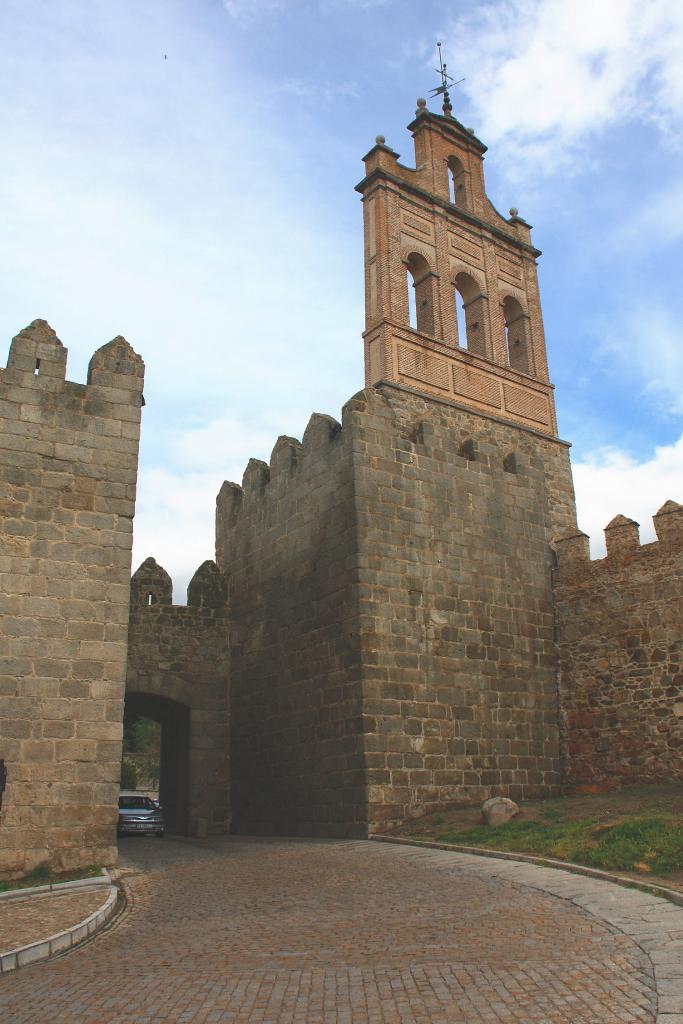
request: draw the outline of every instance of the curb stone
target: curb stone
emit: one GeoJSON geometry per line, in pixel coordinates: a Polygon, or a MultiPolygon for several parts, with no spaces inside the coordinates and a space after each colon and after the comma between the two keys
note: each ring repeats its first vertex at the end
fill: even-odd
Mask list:
{"type": "Polygon", "coordinates": [[[547,857],[541,857],[529,854],[504,851],[433,841],[413,839],[388,835],[375,834],[368,837],[371,841],[445,850],[450,850],[473,855],[524,863],[563,870],[571,873],[609,882],[638,891],[657,896],[683,907],[683,891],[673,889],[604,870],[547,857]]]}
{"type": "Polygon", "coordinates": [[[471,869],[478,860],[478,870],[543,892],[567,900],[630,937],[650,959],[654,975],[657,1006],[656,1024],[683,1024],[683,894],[660,886],[641,885],[625,877],[564,862],[442,843],[407,839],[393,836],[372,835],[368,838],[372,841],[450,854],[452,864],[467,864],[471,869]]]}
{"type": "MultiPolygon", "coordinates": [[[[118,909],[123,898],[107,873],[107,878],[86,879],[37,887],[32,890],[23,890],[23,896],[44,896],[50,892],[61,893],[70,889],[88,889],[87,881],[93,883],[92,888],[102,888],[106,885],[109,890],[102,905],[80,922],[44,939],[4,952],[0,952],[0,975],[34,963],[47,960],[79,945],[99,931],[109,922],[118,909]]],[[[12,896],[16,900],[17,890],[12,890],[12,896]]]]}
{"type": "Polygon", "coordinates": [[[102,874],[97,876],[54,883],[50,883],[38,886],[18,888],[0,892],[0,902],[6,900],[19,900],[38,895],[44,895],[50,893],[58,893],[76,889],[112,885],[112,877],[106,868],[102,868],[102,874]]]}

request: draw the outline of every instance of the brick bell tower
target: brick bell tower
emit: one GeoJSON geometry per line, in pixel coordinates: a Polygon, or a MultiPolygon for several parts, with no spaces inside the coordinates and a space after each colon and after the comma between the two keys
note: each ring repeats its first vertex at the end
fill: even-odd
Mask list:
{"type": "Polygon", "coordinates": [[[421,98],[412,124],[416,168],[405,167],[381,135],[365,158],[365,176],[358,186],[364,209],[366,320],[364,335],[367,413],[357,450],[355,496],[361,567],[361,639],[369,832],[456,802],[476,801],[495,794],[524,799],[556,792],[561,779],[551,540],[563,531],[577,531],[568,443],[558,438],[552,385],[549,380],[536,270],[538,251],[531,243],[529,226],[514,209],[506,220],[486,197],[483,168],[485,145],[453,116],[443,74],[444,114],[431,113],[421,98]]]}
{"type": "Polygon", "coordinates": [[[365,374],[368,387],[380,381],[394,382],[557,436],[552,385],[549,381],[536,269],[539,252],[531,243],[530,227],[513,208],[509,220],[499,214],[485,193],[483,159],[487,146],[452,116],[447,92],[442,116],[428,111],[425,99],[418,99],[416,117],[408,127],[413,136],[416,168],[405,167],[381,135],[365,157],[365,177],[356,188],[363,195],[365,250],[365,374]],[[464,312],[458,327],[458,305],[464,312]]]}

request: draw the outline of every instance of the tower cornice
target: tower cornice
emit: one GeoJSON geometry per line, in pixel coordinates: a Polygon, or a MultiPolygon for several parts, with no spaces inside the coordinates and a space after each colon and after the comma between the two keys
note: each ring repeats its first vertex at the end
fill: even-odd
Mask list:
{"type": "MultiPolygon", "coordinates": [[[[355,190],[365,197],[370,190],[372,185],[382,180],[392,183],[400,191],[410,193],[437,206],[451,217],[455,217],[489,232],[519,249],[536,259],[542,255],[542,251],[533,246],[529,245],[514,235],[506,233],[487,221],[456,207],[451,203],[432,193],[395,175],[383,168],[377,166],[370,174],[365,177],[355,186],[355,190]]],[[[415,173],[414,169],[397,165],[408,171],[415,173]]],[[[530,229],[533,225],[527,225],[530,229]]]]}
{"type": "Polygon", "coordinates": [[[407,125],[407,129],[414,134],[428,125],[440,132],[449,140],[453,140],[472,148],[482,156],[489,149],[474,133],[455,118],[436,114],[423,107],[416,117],[407,125]]]}

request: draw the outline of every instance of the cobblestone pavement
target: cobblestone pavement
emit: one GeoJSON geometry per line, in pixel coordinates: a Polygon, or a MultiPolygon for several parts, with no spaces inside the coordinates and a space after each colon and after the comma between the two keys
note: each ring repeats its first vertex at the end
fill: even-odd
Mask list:
{"type": "Polygon", "coordinates": [[[53,894],[22,900],[2,901],[0,905],[0,953],[7,952],[20,946],[45,939],[81,922],[103,904],[110,890],[101,890],[53,894]]]}
{"type": "MultiPolygon", "coordinates": [[[[491,870],[530,872],[527,866],[432,850],[355,841],[221,839],[201,843],[135,838],[121,842],[122,865],[128,868],[129,911],[94,941],[57,960],[20,970],[0,980],[0,1020],[19,1024],[389,1024],[633,1024],[657,1019],[652,960],[630,937],[571,902],[536,890],[524,880],[501,878],[491,870]]],[[[615,887],[550,871],[575,893],[596,883],[613,895],[615,887]]],[[[616,907],[628,902],[631,893],[616,889],[616,907]]],[[[638,907],[652,898],[633,892],[638,907]]]]}

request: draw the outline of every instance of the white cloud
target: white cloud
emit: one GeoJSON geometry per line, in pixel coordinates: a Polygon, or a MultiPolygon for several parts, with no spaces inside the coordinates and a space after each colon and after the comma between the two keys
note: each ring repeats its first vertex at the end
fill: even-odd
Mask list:
{"type": "Polygon", "coordinates": [[[222,416],[180,429],[167,438],[166,466],[159,466],[158,453],[150,465],[144,453],[151,433],[145,426],[142,437],[143,459],[139,476],[136,510],[133,556],[133,571],[146,557],[153,556],[173,578],[175,603],[185,603],[187,583],[202,562],[214,556],[214,529],[215,499],[224,480],[240,483],[250,457],[268,462],[278,436],[285,433],[301,439],[311,412],[295,403],[259,411],[259,426],[251,426],[233,416],[222,416]]]}
{"type": "Polygon", "coordinates": [[[616,252],[626,246],[630,246],[641,255],[668,244],[675,243],[683,238],[683,180],[678,180],[653,194],[642,194],[639,198],[639,202],[631,209],[624,211],[622,224],[614,233],[612,249],[616,252]]]}
{"type": "Polygon", "coordinates": [[[622,514],[641,523],[641,542],[656,540],[652,517],[667,499],[683,502],[683,435],[677,442],[655,448],[651,457],[640,462],[620,449],[613,447],[599,449],[573,464],[579,526],[591,537],[591,557],[601,557],[605,554],[604,528],[615,515],[622,514]]]}
{"type": "Polygon", "coordinates": [[[133,572],[145,558],[151,556],[170,573],[174,586],[174,602],[181,604],[186,603],[187,584],[202,562],[215,557],[214,542],[215,499],[223,480],[222,474],[216,470],[203,472],[178,472],[153,466],[140,474],[136,510],[132,566],[133,572]]]}
{"type": "Polygon", "coordinates": [[[568,159],[582,142],[623,119],[637,117],[655,122],[665,131],[681,126],[683,107],[683,5],[662,0],[568,0],[521,0],[480,4],[453,24],[446,37],[451,37],[452,67],[467,77],[464,85],[481,123],[474,125],[479,135],[514,154],[517,165],[551,168],[568,159]]]}
{"type": "Polygon", "coordinates": [[[657,301],[656,288],[652,285],[648,303],[625,307],[612,321],[601,348],[641,383],[642,393],[671,414],[683,414],[683,328],[679,319],[661,303],[657,301]]]}
{"type": "Polygon", "coordinates": [[[272,449],[275,439],[271,430],[265,429],[250,430],[244,423],[234,417],[227,416],[214,419],[180,435],[175,450],[177,461],[184,466],[199,469],[218,467],[233,473],[232,479],[241,480],[241,471],[250,457],[262,457],[272,449]]]}

